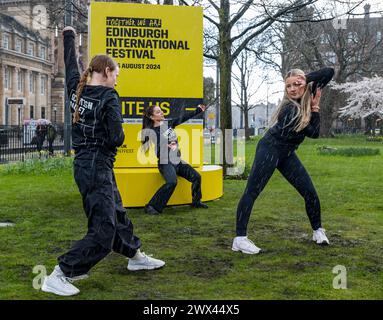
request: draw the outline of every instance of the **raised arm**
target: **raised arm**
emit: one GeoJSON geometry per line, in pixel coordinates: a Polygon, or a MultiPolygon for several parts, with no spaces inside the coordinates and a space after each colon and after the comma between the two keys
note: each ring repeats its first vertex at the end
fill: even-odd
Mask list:
{"type": "Polygon", "coordinates": [[[76,56],[75,41],[75,34],[76,36],[75,30],[71,27],[66,27],[63,29],[64,47],[64,57],[66,77],[66,82],[68,97],[72,90],[76,91],[78,83],[79,83],[80,77],[76,56]]]}
{"type": "Polygon", "coordinates": [[[205,111],[206,107],[203,105],[199,105],[196,109],[195,111],[186,113],[177,118],[169,120],[169,127],[173,127],[173,128],[185,122],[199,114],[204,111],[205,111]]]}
{"type": "Polygon", "coordinates": [[[330,82],[334,75],[334,69],[330,67],[326,67],[321,69],[317,71],[312,72],[306,75],[306,83],[308,83],[312,82],[312,93],[315,95],[317,88],[323,89],[321,88],[323,88],[330,82]]]}
{"type": "Polygon", "coordinates": [[[104,116],[106,120],[107,125],[108,139],[108,145],[112,148],[121,146],[123,144],[125,136],[122,126],[123,121],[120,104],[119,103],[119,98],[117,93],[114,89],[111,94],[105,103],[105,114],[104,116]]]}
{"type": "Polygon", "coordinates": [[[319,137],[320,131],[320,117],[319,113],[320,107],[320,102],[322,93],[322,89],[318,88],[315,93],[311,98],[310,104],[311,108],[311,118],[309,123],[304,129],[304,134],[309,137],[314,139],[319,137]]]}

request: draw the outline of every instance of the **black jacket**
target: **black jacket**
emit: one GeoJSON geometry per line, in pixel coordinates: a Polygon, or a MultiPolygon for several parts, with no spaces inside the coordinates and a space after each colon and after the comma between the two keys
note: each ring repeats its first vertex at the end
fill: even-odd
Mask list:
{"type": "Polygon", "coordinates": [[[157,141],[156,146],[156,154],[161,163],[168,162],[170,163],[169,159],[174,159],[181,156],[178,143],[178,139],[176,134],[174,130],[175,127],[185,122],[194,117],[202,112],[201,108],[197,107],[195,111],[186,113],[179,117],[174,119],[165,120],[163,124],[157,127],[152,128],[156,134],[157,141]],[[160,153],[162,149],[162,154],[160,153]]]}
{"type": "Polygon", "coordinates": [[[306,75],[306,83],[311,83],[312,81],[312,93],[315,94],[317,89],[318,88],[322,89],[323,88],[330,82],[334,75],[334,69],[329,67],[325,67],[317,71],[312,72],[306,75]]]}
{"type": "MultiPolygon", "coordinates": [[[[318,138],[320,130],[320,116],[318,112],[312,112],[310,122],[304,129],[297,133],[294,129],[297,124],[297,120],[292,122],[292,120],[298,111],[296,105],[292,103],[289,103],[282,107],[281,111],[278,117],[277,123],[266,132],[265,138],[273,140],[277,144],[284,145],[292,149],[296,149],[306,136],[312,138],[318,138]]],[[[314,94],[318,88],[323,88],[330,82],[334,74],[334,68],[324,68],[317,71],[313,72],[306,75],[306,83],[312,83],[312,93],[314,94]]]]}
{"type": "MultiPolygon", "coordinates": [[[[115,158],[117,147],[121,146],[124,140],[124,134],[122,126],[123,121],[119,101],[119,95],[115,89],[103,86],[93,86],[85,85],[79,103],[80,120],[72,125],[72,144],[75,151],[76,158],[89,158],[93,157],[92,153],[97,152],[100,158],[115,158]]],[[[75,113],[76,95],[76,91],[80,78],[75,49],[75,34],[71,31],[64,31],[64,56],[66,72],[66,84],[71,113],[75,113]]]]}

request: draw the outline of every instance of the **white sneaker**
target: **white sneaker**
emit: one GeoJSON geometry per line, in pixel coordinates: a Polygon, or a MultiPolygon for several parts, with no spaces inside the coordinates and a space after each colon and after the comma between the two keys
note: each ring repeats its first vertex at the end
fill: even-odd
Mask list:
{"type": "Polygon", "coordinates": [[[316,229],[318,230],[313,231],[313,241],[320,245],[329,245],[329,241],[325,233],[325,229],[321,228],[316,229]]]}
{"type": "Polygon", "coordinates": [[[133,258],[129,258],[129,262],[127,268],[127,269],[131,271],[146,270],[151,270],[160,268],[164,266],[165,262],[161,260],[153,258],[152,257],[147,255],[139,250],[138,249],[136,254],[133,258]]]}
{"type": "Polygon", "coordinates": [[[45,292],[53,293],[57,295],[64,296],[70,296],[78,294],[81,291],[69,282],[69,278],[66,277],[58,265],[57,265],[49,276],[45,277],[41,290],[45,292]]]}
{"type": "Polygon", "coordinates": [[[239,237],[235,237],[233,241],[232,248],[233,251],[240,251],[247,254],[257,254],[262,250],[256,246],[255,245],[252,241],[247,238],[247,236],[241,236],[239,237]]]}
{"type": "Polygon", "coordinates": [[[67,279],[69,282],[73,282],[86,279],[89,278],[89,274],[87,273],[85,274],[84,274],[77,276],[71,277],[67,277],[67,279]]]}

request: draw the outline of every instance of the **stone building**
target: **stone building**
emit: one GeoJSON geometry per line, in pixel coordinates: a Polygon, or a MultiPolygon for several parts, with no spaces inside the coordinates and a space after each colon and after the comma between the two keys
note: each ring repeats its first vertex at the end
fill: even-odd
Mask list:
{"type": "Polygon", "coordinates": [[[78,32],[78,52],[80,69],[87,64],[87,0],[70,1],[66,0],[41,1],[33,0],[0,0],[0,125],[21,125],[24,120],[44,118],[60,124],[64,121],[64,73],[63,48],[61,31],[64,25],[73,25],[78,32]]]}
{"type": "Polygon", "coordinates": [[[2,108],[0,110],[0,124],[7,125],[21,125],[25,119],[50,118],[51,114],[51,88],[53,65],[51,57],[51,47],[48,38],[44,38],[39,34],[30,30],[13,18],[0,13],[1,41],[0,55],[1,57],[0,80],[0,99],[2,108]]]}

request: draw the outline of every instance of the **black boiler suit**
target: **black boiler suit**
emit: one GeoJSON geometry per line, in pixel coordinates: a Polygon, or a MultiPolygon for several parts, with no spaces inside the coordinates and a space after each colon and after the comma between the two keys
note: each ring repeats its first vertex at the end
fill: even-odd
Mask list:
{"type": "MultiPolygon", "coordinates": [[[[127,257],[133,257],[141,245],[140,239],[133,234],[133,224],[126,215],[116,183],[113,168],[117,147],[124,142],[124,133],[122,127],[122,119],[118,94],[114,89],[102,86],[90,86],[86,85],[83,90],[79,104],[80,120],[72,125],[72,141],[75,152],[74,167],[74,177],[82,197],[83,207],[88,220],[88,230],[84,238],[74,243],[70,250],[58,258],[59,266],[67,277],[73,277],[85,274],[97,263],[113,250],[127,257]]],[[[71,31],[64,31],[64,55],[66,71],[66,84],[72,114],[74,110],[76,99],[76,90],[80,77],[75,52],[75,34],[71,31]]]]}

